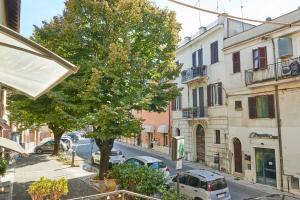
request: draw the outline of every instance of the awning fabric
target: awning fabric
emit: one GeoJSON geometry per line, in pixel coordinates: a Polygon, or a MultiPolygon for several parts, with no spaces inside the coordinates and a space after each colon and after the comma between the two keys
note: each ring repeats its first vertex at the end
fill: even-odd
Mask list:
{"type": "Polygon", "coordinates": [[[148,133],[153,133],[155,131],[155,127],[152,125],[143,125],[143,132],[148,133]]]}
{"type": "Polygon", "coordinates": [[[24,149],[21,145],[14,141],[1,137],[0,138],[0,147],[2,147],[19,153],[25,154],[25,150],[24,149]]]}
{"type": "Polygon", "coordinates": [[[168,125],[160,125],[157,130],[158,133],[168,133],[169,128],[168,125]]]}
{"type": "Polygon", "coordinates": [[[36,98],[40,96],[56,85],[66,77],[77,71],[77,67],[43,47],[32,41],[23,37],[16,32],[1,25],[0,26],[0,84],[16,89],[34,98],[36,98]]]}

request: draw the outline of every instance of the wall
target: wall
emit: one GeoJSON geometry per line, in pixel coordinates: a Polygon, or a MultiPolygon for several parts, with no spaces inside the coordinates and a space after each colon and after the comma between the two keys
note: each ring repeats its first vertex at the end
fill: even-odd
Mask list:
{"type": "Polygon", "coordinates": [[[6,12],[5,11],[4,0],[0,0],[0,24],[5,25],[6,25],[6,18],[5,14],[6,12]]]}

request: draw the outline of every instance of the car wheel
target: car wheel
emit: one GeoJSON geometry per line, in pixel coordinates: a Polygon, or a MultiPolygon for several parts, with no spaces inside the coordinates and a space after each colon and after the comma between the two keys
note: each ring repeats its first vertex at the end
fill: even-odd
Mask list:
{"type": "Polygon", "coordinates": [[[43,153],[42,149],[37,149],[36,152],[38,154],[42,154],[43,153]]]}
{"type": "Polygon", "coordinates": [[[194,200],[202,200],[202,198],[196,197],[195,196],[194,200]]]}

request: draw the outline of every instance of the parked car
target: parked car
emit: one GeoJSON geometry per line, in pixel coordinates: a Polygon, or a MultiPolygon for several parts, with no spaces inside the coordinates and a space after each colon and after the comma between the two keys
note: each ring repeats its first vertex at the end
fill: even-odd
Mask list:
{"type": "MultiPolygon", "coordinates": [[[[111,151],[109,163],[109,168],[111,168],[113,164],[119,164],[124,162],[125,161],[125,157],[122,153],[122,151],[116,149],[112,149],[111,151]]],[[[92,154],[92,164],[100,164],[100,151],[97,151],[92,154]]]]}
{"type": "MultiPolygon", "coordinates": [[[[183,172],[178,176],[179,181],[179,185],[180,193],[194,200],[230,200],[231,196],[225,179],[222,175],[206,170],[188,170],[190,171],[183,172]]],[[[176,189],[177,185],[177,176],[173,176],[168,184],[171,188],[176,189]]]]}
{"type": "MultiPolygon", "coordinates": [[[[34,152],[39,154],[44,153],[49,153],[53,152],[54,148],[54,139],[50,139],[48,140],[44,140],[34,148],[34,152]]],[[[64,151],[68,150],[68,148],[67,146],[64,142],[60,141],[60,145],[59,145],[62,150],[64,151]]]]}
{"type": "Polygon", "coordinates": [[[74,133],[75,132],[71,132],[63,135],[64,136],[70,137],[73,143],[76,143],[79,139],[79,138],[78,134],[74,133]]]}
{"type": "Polygon", "coordinates": [[[67,136],[62,136],[61,139],[61,141],[65,143],[67,146],[67,150],[70,149],[71,146],[73,142],[72,141],[71,137],[67,136]]]}
{"type": "Polygon", "coordinates": [[[133,157],[126,160],[125,163],[128,163],[133,164],[139,166],[147,166],[154,169],[162,171],[164,174],[166,179],[169,178],[170,174],[169,169],[162,161],[153,157],[147,156],[136,156],[138,157],[133,157]]]}

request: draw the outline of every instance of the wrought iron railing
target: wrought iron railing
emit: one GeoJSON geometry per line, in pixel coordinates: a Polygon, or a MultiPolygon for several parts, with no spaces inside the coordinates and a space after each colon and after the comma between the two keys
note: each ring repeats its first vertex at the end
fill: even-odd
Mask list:
{"type": "Polygon", "coordinates": [[[180,81],[185,82],[186,82],[193,79],[197,77],[203,77],[207,76],[207,70],[206,66],[203,66],[199,67],[193,67],[188,69],[181,72],[182,80],[180,81]]]}
{"type": "Polygon", "coordinates": [[[300,57],[290,59],[286,61],[270,64],[264,69],[260,69],[254,70],[256,69],[250,69],[245,71],[245,81],[246,85],[250,85],[266,81],[270,81],[275,80],[275,81],[295,76],[299,76],[300,74],[300,57]]]}
{"type": "Polygon", "coordinates": [[[207,107],[201,106],[202,107],[197,107],[183,108],[182,111],[182,117],[185,118],[203,118],[208,117],[208,111],[207,107]]]}
{"type": "Polygon", "coordinates": [[[95,195],[88,196],[76,198],[70,199],[68,200],[109,200],[107,199],[114,200],[126,200],[130,199],[137,198],[141,200],[160,200],[160,199],[143,195],[132,192],[125,190],[119,190],[117,191],[103,193],[95,195]]]}

